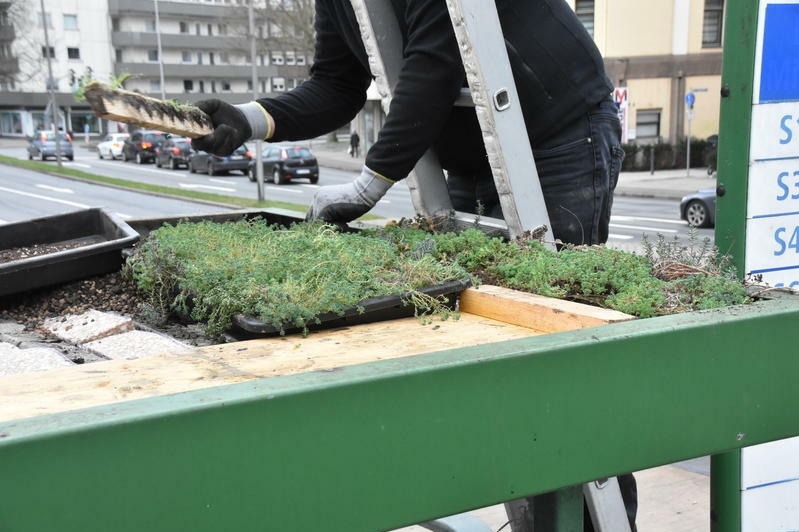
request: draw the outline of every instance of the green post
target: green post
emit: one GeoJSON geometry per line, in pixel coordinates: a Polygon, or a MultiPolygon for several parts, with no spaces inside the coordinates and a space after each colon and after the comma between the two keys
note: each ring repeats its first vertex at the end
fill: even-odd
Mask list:
{"type": "MultiPolygon", "coordinates": [[[[755,53],[759,0],[741,0],[726,3],[725,25],[718,156],[717,213],[715,240],[720,252],[731,257],[738,273],[742,278],[745,268],[745,257],[749,155],[753,93],[755,53]]],[[[711,460],[711,531],[716,532],[741,532],[741,453],[739,449],[726,453],[713,456],[711,460]]]]}

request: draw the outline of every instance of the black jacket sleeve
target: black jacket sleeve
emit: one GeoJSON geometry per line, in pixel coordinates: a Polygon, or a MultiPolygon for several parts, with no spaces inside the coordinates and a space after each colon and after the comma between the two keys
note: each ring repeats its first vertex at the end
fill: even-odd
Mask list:
{"type": "Polygon", "coordinates": [[[257,100],[272,116],[275,122],[274,141],[308,139],[327,133],[345,125],[360,111],[366,100],[366,93],[372,76],[352,50],[353,43],[344,40],[347,35],[340,30],[342,14],[334,9],[330,2],[319,0],[316,4],[314,27],[316,35],[314,60],[309,79],[292,91],[274,98],[265,98],[257,100]]]}
{"type": "MultiPolygon", "coordinates": [[[[403,179],[440,134],[463,84],[465,77],[453,29],[444,0],[407,0],[400,22],[405,38],[403,53],[404,60],[386,120],[375,143],[367,153],[366,164],[372,170],[393,180],[403,179]]],[[[259,100],[275,119],[275,140],[307,138],[326,133],[343,125],[353,118],[364,104],[370,76],[364,65],[365,55],[357,24],[348,1],[317,0],[315,27],[317,31],[315,57],[310,79],[294,90],[279,97],[259,100]]]]}

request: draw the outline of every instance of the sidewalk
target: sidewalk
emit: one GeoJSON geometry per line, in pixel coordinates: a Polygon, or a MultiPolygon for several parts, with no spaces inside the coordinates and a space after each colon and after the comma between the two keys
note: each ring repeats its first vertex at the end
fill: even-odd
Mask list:
{"type": "MultiPolygon", "coordinates": [[[[705,168],[692,168],[690,174],[684,169],[658,170],[653,173],[647,172],[621,172],[616,190],[616,196],[644,197],[679,200],[685,195],[704,188],[715,188],[715,180],[708,175],[705,168]]],[[[321,166],[356,172],[360,171],[364,161],[363,157],[355,158],[348,155],[346,151],[348,145],[345,141],[337,144],[323,143],[311,143],[310,147],[321,166]]]]}

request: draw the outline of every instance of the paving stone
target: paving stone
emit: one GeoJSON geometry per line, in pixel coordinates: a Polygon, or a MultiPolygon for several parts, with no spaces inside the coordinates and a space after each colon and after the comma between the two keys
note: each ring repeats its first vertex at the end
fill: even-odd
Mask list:
{"type": "Polygon", "coordinates": [[[21,324],[11,321],[0,321],[0,334],[18,334],[24,331],[25,326],[21,324]]]}
{"type": "Polygon", "coordinates": [[[76,315],[69,315],[45,320],[43,327],[59,339],[76,344],[85,344],[105,337],[134,330],[133,319],[113,313],[90,310],[82,314],[76,315]]]}
{"type": "Polygon", "coordinates": [[[63,357],[59,350],[43,347],[22,349],[7,343],[0,343],[0,376],[21,374],[58,368],[73,365],[70,361],[63,357]]]}
{"type": "Polygon", "coordinates": [[[193,347],[163,335],[145,331],[136,330],[110,336],[84,344],[84,348],[110,359],[133,359],[158,354],[180,354],[192,351],[193,347]]]}

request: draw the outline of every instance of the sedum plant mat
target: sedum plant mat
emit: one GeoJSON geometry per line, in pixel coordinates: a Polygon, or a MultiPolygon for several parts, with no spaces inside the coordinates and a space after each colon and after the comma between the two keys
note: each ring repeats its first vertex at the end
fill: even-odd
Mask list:
{"type": "Polygon", "coordinates": [[[431,232],[428,224],[405,220],[385,228],[343,233],[319,222],[301,222],[286,228],[257,221],[181,223],[156,229],[128,258],[125,269],[157,310],[182,312],[205,324],[209,333],[219,333],[230,326],[234,315],[241,313],[256,318],[282,331],[287,326],[305,328],[323,313],[343,313],[365,299],[379,296],[402,295],[419,315],[438,314],[446,318],[449,311],[440,300],[420,293],[418,289],[467,278],[474,284],[485,282],[542,295],[593,304],[641,317],[648,317],[737,304],[748,301],[744,284],[718,259],[715,247],[693,240],[686,245],[660,239],[655,243],[646,242],[643,256],[602,246],[567,246],[556,253],[535,240],[508,241],[473,229],[431,232]]]}

